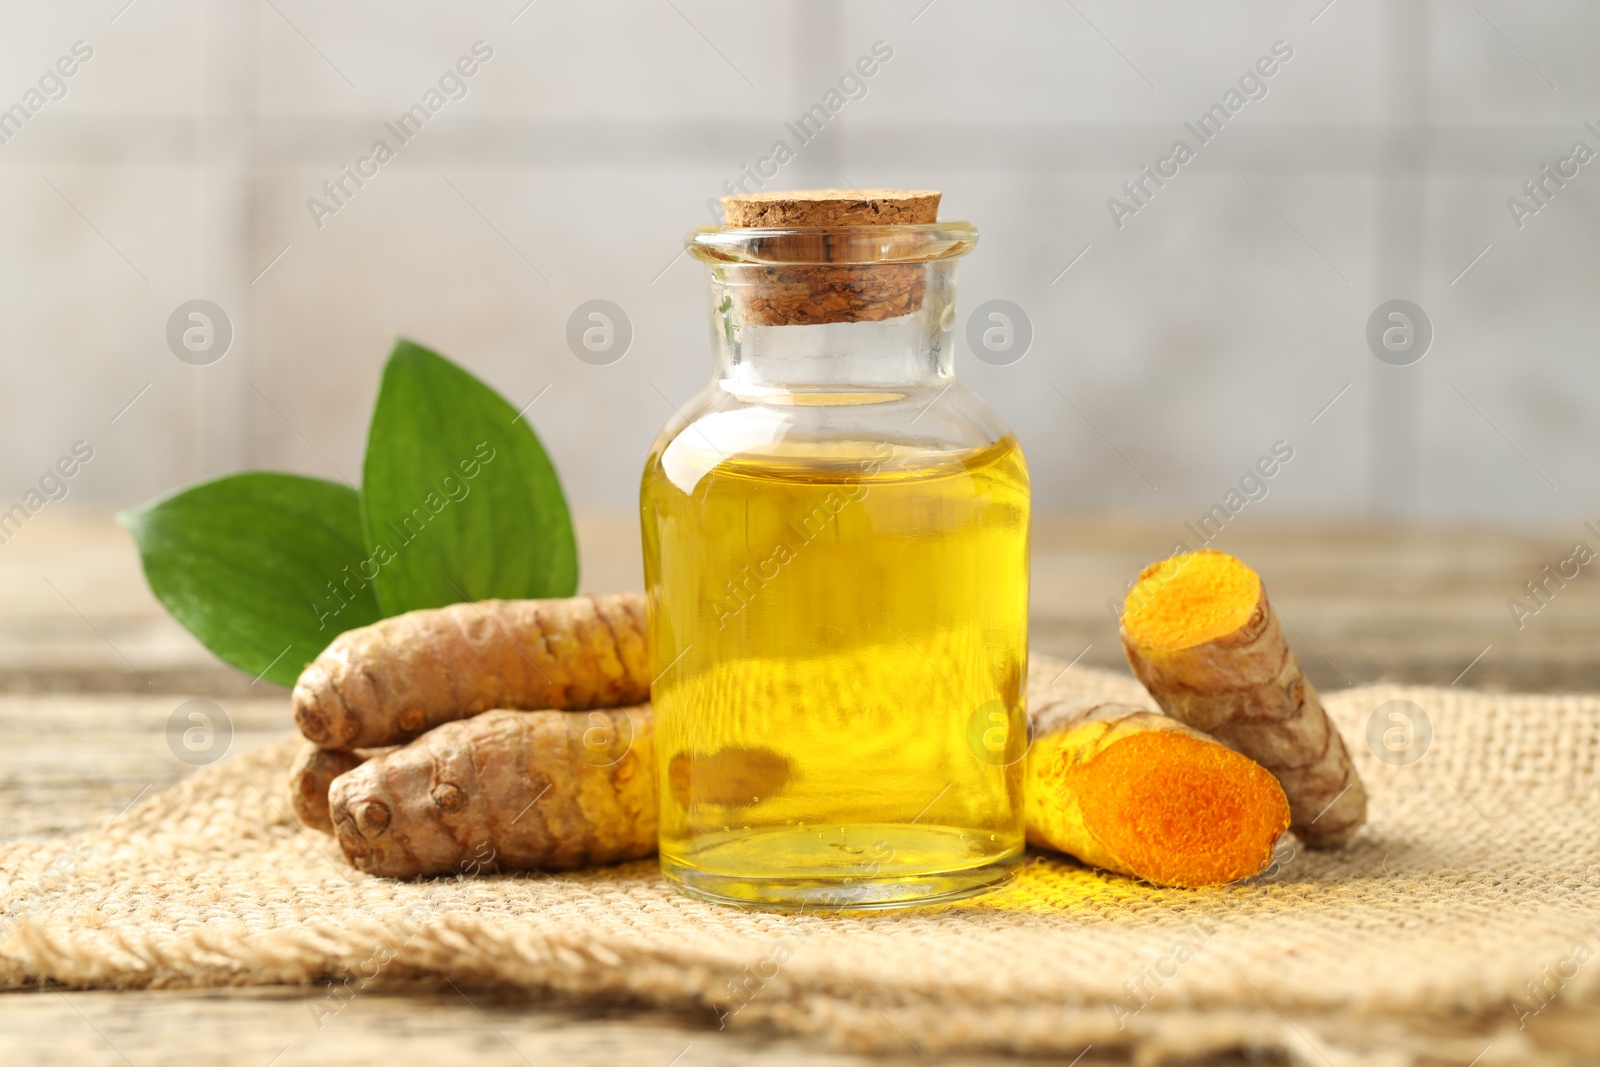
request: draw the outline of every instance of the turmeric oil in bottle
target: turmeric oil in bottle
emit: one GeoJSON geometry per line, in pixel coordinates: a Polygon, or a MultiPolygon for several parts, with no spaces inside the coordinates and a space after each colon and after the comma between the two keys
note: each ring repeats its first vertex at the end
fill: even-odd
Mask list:
{"type": "MultiPolygon", "coordinates": [[[[641,500],[651,629],[663,871],[683,889],[714,900],[771,907],[875,908],[951,899],[987,890],[1007,878],[1022,854],[1029,490],[1021,449],[996,416],[949,373],[954,259],[976,238],[965,223],[939,224],[860,224],[829,217],[828,241],[818,242],[817,227],[733,227],[696,233],[690,246],[713,265],[712,292],[719,351],[717,380],[662,435],[645,468],[641,500]]],[[[824,214],[838,210],[831,193],[786,194],[824,214]]]]}

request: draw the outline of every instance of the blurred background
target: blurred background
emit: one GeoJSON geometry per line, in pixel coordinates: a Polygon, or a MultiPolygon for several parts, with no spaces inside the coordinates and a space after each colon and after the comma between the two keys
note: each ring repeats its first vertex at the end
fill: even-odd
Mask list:
{"type": "Polygon", "coordinates": [[[152,608],[129,547],[104,516],[194,480],[249,467],[358,478],[367,419],[392,338],[407,334],[464,364],[522,406],[553,456],[580,519],[589,589],[639,582],[632,514],[642,461],[657,430],[710,374],[703,277],[681,242],[733,181],[748,188],[905,186],[943,189],[943,216],[976,222],[983,240],[962,265],[959,373],[1010,420],[1029,455],[1038,513],[1035,644],[1090,664],[1120,661],[1107,604],[1142,563],[1162,554],[1282,441],[1293,456],[1215,540],[1263,569],[1323,685],[1398,676],[1443,684],[1473,663],[1467,683],[1553,688],[1587,685],[1595,600],[1586,570],[1519,631],[1507,603],[1600,521],[1597,207],[1600,145],[1600,8],[1576,2],[1310,0],[1209,5],[901,0],[369,3],[110,1],[5,5],[0,65],[0,113],[0,511],[21,499],[57,459],[85,441],[94,457],[0,552],[8,593],[8,686],[52,686],[62,664],[100,656],[107,688],[169,671],[170,689],[220,670],[152,608]],[[567,342],[569,319],[595,299],[620,308],[632,339],[617,359],[582,359],[567,342]],[[972,352],[968,316],[1002,306],[1026,350],[972,352]],[[195,306],[217,332],[184,348],[195,306]],[[1182,139],[1194,157],[1164,164],[1182,139]]]}

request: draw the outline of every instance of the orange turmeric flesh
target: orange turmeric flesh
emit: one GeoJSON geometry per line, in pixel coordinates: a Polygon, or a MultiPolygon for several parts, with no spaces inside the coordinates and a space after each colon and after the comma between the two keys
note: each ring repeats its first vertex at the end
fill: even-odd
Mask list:
{"type": "Polygon", "coordinates": [[[1260,579],[1251,568],[1229,555],[1211,549],[1177,555],[1147,567],[1127,597],[1122,624],[1129,638],[1144,649],[1171,651],[1192,648],[1237,631],[1247,623],[1258,605],[1262,589],[1260,579]]]}
{"type": "Polygon", "coordinates": [[[1157,730],[1137,733],[1115,741],[1087,762],[1061,766],[1054,786],[1075,796],[1086,832],[1128,873],[1160,885],[1191,887],[1220,884],[1259,874],[1271,861],[1274,843],[1289,826],[1289,805],[1273,774],[1251,760],[1219,744],[1178,732],[1157,730]]]}

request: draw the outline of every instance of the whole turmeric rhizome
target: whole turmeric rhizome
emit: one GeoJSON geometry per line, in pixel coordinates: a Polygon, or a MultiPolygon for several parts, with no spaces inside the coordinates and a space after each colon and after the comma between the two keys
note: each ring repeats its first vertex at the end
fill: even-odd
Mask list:
{"type": "MultiPolygon", "coordinates": [[[[291,770],[290,793],[305,825],[334,834],[347,861],[370,874],[401,877],[511,869],[566,869],[645,856],[655,852],[658,800],[642,595],[492,602],[413,612],[343,634],[306,669],[293,693],[294,712],[308,743],[291,770]]],[[[1121,622],[1130,664],[1165,713],[1121,704],[1083,705],[1036,674],[1029,688],[1033,740],[1027,755],[1026,809],[1028,842],[1071,854],[1088,864],[1167,886],[1204,886],[1259,874],[1286,828],[1317,848],[1341,844],[1365,819],[1365,796],[1344,746],[1284,641],[1258,576],[1232,557],[1204,550],[1151,565],[1130,592],[1121,622]]]]}

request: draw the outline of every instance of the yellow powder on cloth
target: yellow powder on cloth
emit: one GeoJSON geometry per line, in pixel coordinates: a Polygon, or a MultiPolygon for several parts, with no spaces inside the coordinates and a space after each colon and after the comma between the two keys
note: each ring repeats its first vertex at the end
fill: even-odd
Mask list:
{"type": "Polygon", "coordinates": [[[1254,571],[1231,555],[1207,549],[1171,557],[1146,567],[1128,595],[1121,623],[1130,638],[1143,648],[1170,652],[1195,647],[1239,630],[1251,617],[1261,597],[1261,581],[1254,571]]]}

